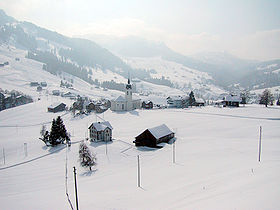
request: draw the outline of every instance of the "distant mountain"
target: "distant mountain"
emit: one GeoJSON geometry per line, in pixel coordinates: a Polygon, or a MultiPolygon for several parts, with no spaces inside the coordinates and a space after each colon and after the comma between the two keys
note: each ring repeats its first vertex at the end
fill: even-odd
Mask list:
{"type": "MultiPolygon", "coordinates": [[[[243,88],[251,88],[256,85],[256,82],[266,80],[265,83],[268,88],[271,80],[267,80],[259,74],[256,75],[257,69],[265,63],[268,65],[280,62],[280,60],[275,60],[263,62],[252,60],[241,59],[225,52],[215,52],[201,53],[190,56],[186,56],[175,52],[169,48],[165,44],[146,40],[138,37],[125,37],[119,38],[107,36],[93,35],[86,35],[87,38],[96,40],[96,41],[117,54],[128,57],[157,57],[159,56],[168,61],[172,61],[183,65],[190,68],[209,73],[213,77],[216,84],[228,89],[234,84],[239,83],[245,87],[243,88]],[[257,78],[254,80],[245,79],[255,74],[257,78]],[[262,78],[257,79],[258,77],[262,78]]],[[[280,80],[276,79],[272,84],[280,85],[280,80]]]]}

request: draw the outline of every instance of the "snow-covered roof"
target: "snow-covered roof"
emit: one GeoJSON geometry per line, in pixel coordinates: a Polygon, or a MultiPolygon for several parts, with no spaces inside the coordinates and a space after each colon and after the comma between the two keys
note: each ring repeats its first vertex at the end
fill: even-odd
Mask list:
{"type": "Polygon", "coordinates": [[[90,127],[89,128],[93,126],[94,126],[97,131],[104,131],[107,127],[111,129],[112,131],[113,128],[109,122],[107,121],[102,122],[92,123],[90,127]]]}
{"type": "Polygon", "coordinates": [[[59,102],[57,102],[52,104],[47,108],[54,108],[60,105],[61,104],[65,105],[66,107],[66,104],[59,102]]]}
{"type": "Polygon", "coordinates": [[[120,96],[116,98],[115,101],[125,101],[125,98],[122,96],[120,96]]]}
{"type": "Polygon", "coordinates": [[[239,102],[241,101],[239,96],[233,95],[227,95],[224,100],[225,101],[239,102]]]}
{"type": "Polygon", "coordinates": [[[156,127],[150,128],[148,129],[154,137],[158,139],[165,136],[174,133],[164,124],[161,125],[156,127]]]}
{"type": "Polygon", "coordinates": [[[203,99],[199,98],[195,100],[197,101],[195,102],[200,103],[205,103],[205,101],[203,99]]]}

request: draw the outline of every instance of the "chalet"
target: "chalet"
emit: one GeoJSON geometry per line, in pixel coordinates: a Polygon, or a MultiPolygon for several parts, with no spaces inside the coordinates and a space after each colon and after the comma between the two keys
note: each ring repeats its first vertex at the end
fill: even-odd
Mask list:
{"type": "Polygon", "coordinates": [[[64,97],[72,99],[76,99],[77,98],[76,94],[69,92],[62,94],[62,97],[64,97]]]}
{"type": "Polygon", "coordinates": [[[201,106],[205,106],[205,101],[203,99],[200,98],[196,99],[195,104],[195,105],[200,107],[201,106]]]}
{"type": "Polygon", "coordinates": [[[37,86],[37,91],[39,92],[43,90],[42,86],[38,85],[40,86],[37,86]]]}
{"type": "Polygon", "coordinates": [[[153,107],[153,102],[151,101],[143,101],[142,104],[142,108],[145,109],[152,109],[153,107]]]}
{"type": "Polygon", "coordinates": [[[140,146],[157,147],[157,144],[164,142],[168,143],[170,139],[174,138],[175,134],[164,124],[161,125],[153,128],[151,128],[147,129],[136,137],[135,136],[135,141],[132,143],[135,143],[135,146],[140,146]]]}
{"type": "Polygon", "coordinates": [[[47,83],[46,82],[42,82],[39,84],[43,87],[47,87],[47,83]]]}
{"type": "Polygon", "coordinates": [[[16,106],[22,105],[33,102],[32,98],[24,95],[20,95],[15,98],[15,102],[16,106]]]}
{"type": "Polygon", "coordinates": [[[64,111],[66,107],[66,104],[62,103],[55,103],[51,105],[48,107],[48,112],[53,112],[54,113],[62,111],[64,111]]]}
{"type": "Polygon", "coordinates": [[[103,122],[92,123],[88,129],[89,129],[89,131],[90,141],[94,141],[96,142],[103,141],[107,142],[108,141],[112,141],[112,132],[113,128],[109,122],[107,121],[103,122]]]}
{"type": "Polygon", "coordinates": [[[53,89],[52,94],[58,96],[60,95],[60,91],[58,90],[54,90],[53,89]]]}
{"type": "Polygon", "coordinates": [[[232,94],[225,96],[223,100],[223,102],[224,106],[235,107],[239,107],[240,101],[241,101],[240,97],[232,94]]]}
{"type": "Polygon", "coordinates": [[[96,105],[95,108],[96,113],[101,113],[105,112],[108,108],[103,105],[96,105]]]}
{"type": "Polygon", "coordinates": [[[30,82],[30,86],[34,87],[35,86],[39,86],[39,83],[37,82],[30,82]]]}
{"type": "Polygon", "coordinates": [[[85,105],[87,112],[91,112],[95,110],[95,103],[93,102],[87,102],[85,105]]]}
{"type": "Polygon", "coordinates": [[[175,96],[171,97],[171,96],[166,99],[167,101],[168,107],[171,108],[182,108],[183,106],[183,100],[181,96],[175,96]]]}

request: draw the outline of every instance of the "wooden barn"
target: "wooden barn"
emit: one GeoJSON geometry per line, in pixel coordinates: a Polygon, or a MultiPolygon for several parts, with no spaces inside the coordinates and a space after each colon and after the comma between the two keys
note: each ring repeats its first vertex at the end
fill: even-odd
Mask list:
{"type": "Polygon", "coordinates": [[[65,110],[66,104],[62,103],[55,103],[51,105],[48,107],[48,112],[53,112],[54,113],[58,112],[63,111],[65,110]]]}
{"type": "Polygon", "coordinates": [[[156,127],[155,127],[147,129],[135,138],[135,141],[132,142],[135,143],[135,146],[140,146],[157,147],[157,144],[164,142],[168,143],[170,139],[174,138],[175,134],[164,124],[161,125],[156,127]]]}
{"type": "Polygon", "coordinates": [[[239,107],[240,101],[241,101],[240,97],[232,94],[225,96],[223,101],[224,105],[224,106],[233,107],[239,107]]]}

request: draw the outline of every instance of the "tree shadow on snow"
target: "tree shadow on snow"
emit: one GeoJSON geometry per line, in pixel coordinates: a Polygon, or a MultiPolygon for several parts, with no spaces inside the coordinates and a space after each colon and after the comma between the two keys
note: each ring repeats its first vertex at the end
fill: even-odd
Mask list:
{"type": "Polygon", "coordinates": [[[139,112],[135,110],[131,111],[129,113],[136,116],[139,116],[139,112]]]}
{"type": "Polygon", "coordinates": [[[94,170],[89,171],[91,170],[87,171],[86,171],[80,174],[82,176],[90,176],[96,172],[97,172],[98,169],[92,169],[94,170]]]}
{"type": "Polygon", "coordinates": [[[57,153],[64,149],[66,146],[65,144],[59,144],[61,145],[53,146],[47,146],[45,145],[41,148],[44,150],[48,150],[49,153],[57,153]]]}
{"type": "MultiPolygon", "coordinates": [[[[90,142],[90,146],[92,146],[96,148],[97,147],[101,146],[106,145],[106,142],[102,142],[104,141],[100,142],[90,142]]],[[[108,145],[112,144],[114,142],[112,141],[108,141],[107,144],[108,145]]]]}

